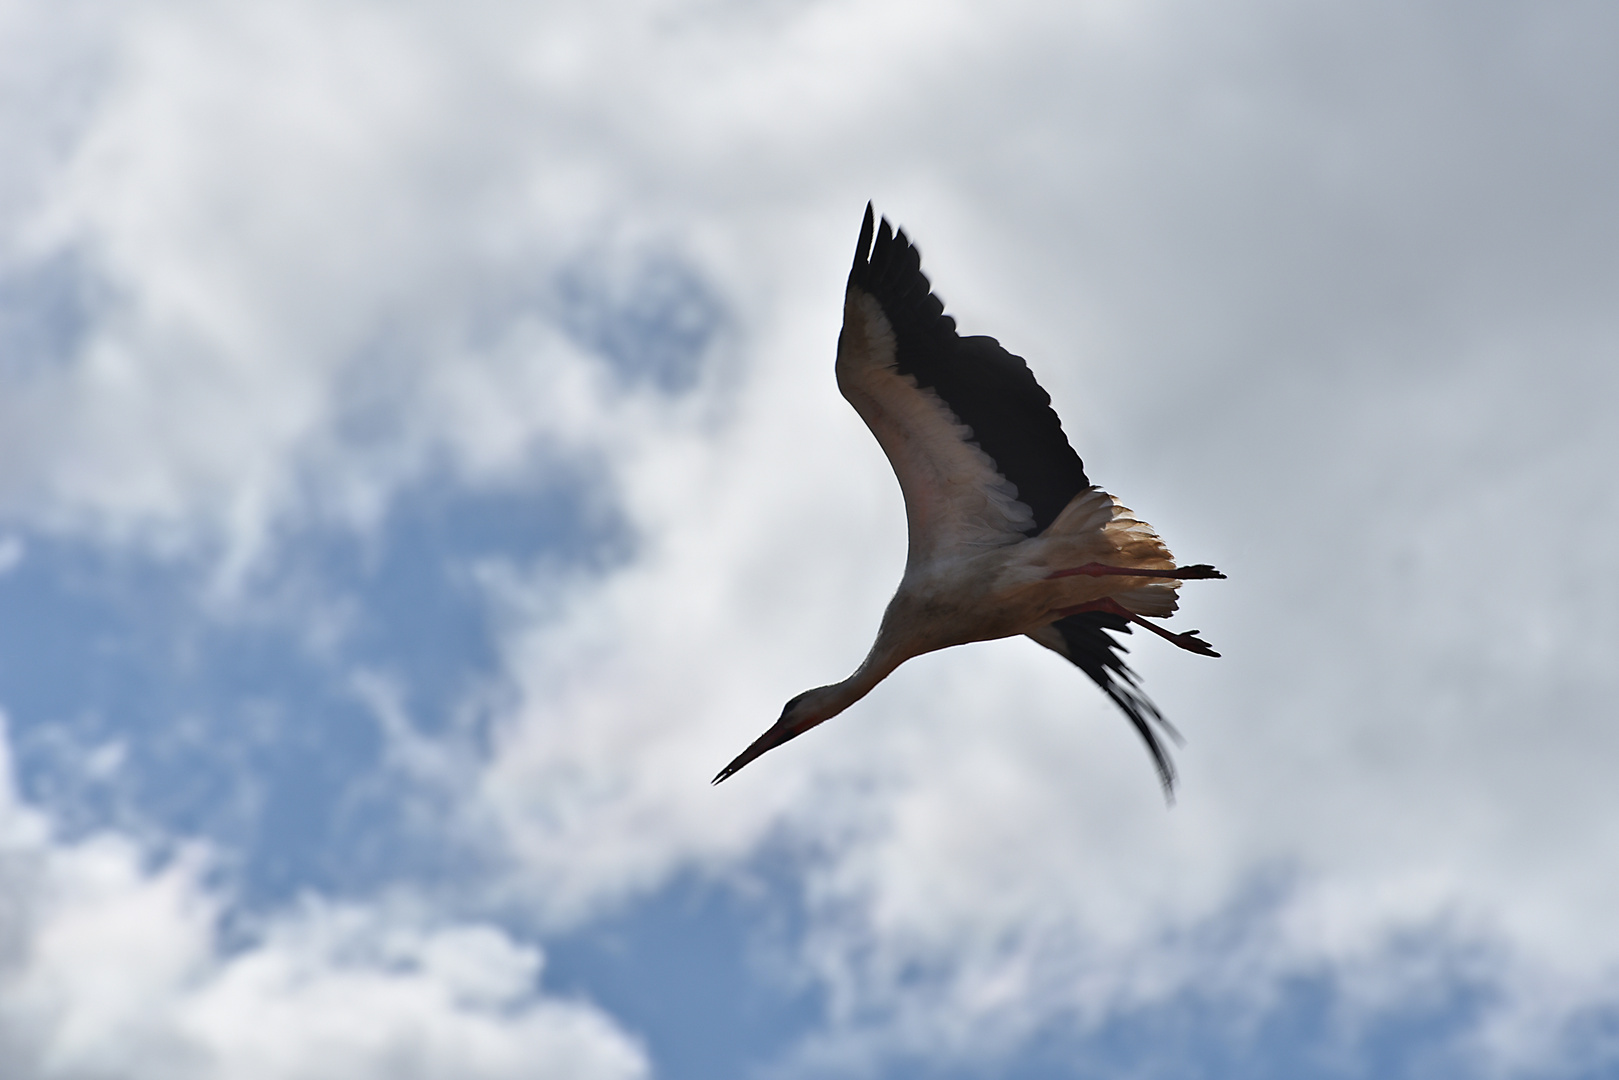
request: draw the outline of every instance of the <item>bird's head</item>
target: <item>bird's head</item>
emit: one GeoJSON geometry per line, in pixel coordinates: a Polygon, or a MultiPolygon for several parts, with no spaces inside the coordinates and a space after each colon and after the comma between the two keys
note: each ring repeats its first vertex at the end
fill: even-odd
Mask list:
{"type": "Polygon", "coordinates": [[[787,702],[775,724],[756,740],[714,778],[714,782],[718,783],[736,772],[756,758],[830,718],[842,710],[837,705],[837,686],[823,686],[798,694],[787,702]]]}
{"type": "Polygon", "coordinates": [[[779,726],[794,720],[806,718],[814,707],[814,700],[819,690],[813,689],[799,693],[787,701],[775,726],[779,726]]]}

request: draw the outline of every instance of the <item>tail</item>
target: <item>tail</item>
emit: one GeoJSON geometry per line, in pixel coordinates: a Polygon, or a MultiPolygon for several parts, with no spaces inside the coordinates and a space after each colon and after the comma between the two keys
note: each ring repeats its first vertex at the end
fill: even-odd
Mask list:
{"type": "MultiPolygon", "coordinates": [[[[1103,489],[1092,486],[1074,497],[1055,521],[1041,535],[1051,553],[1043,557],[1055,566],[1078,565],[1089,562],[1146,569],[1175,569],[1174,556],[1151,526],[1135,517],[1133,511],[1103,489]]],[[[1164,580],[1116,594],[1113,598],[1135,614],[1157,618],[1165,618],[1177,611],[1179,580],[1164,580]]]]}
{"type": "Polygon", "coordinates": [[[1183,742],[1181,735],[1141,690],[1138,677],[1123,661],[1124,646],[1105,631],[1129,634],[1131,629],[1126,617],[1108,612],[1086,612],[1066,617],[1028,634],[1033,640],[1065,657],[1082,670],[1123,711],[1145,743],[1154,763],[1167,801],[1173,803],[1176,774],[1173,762],[1159,734],[1159,729],[1178,746],[1183,742]]]}

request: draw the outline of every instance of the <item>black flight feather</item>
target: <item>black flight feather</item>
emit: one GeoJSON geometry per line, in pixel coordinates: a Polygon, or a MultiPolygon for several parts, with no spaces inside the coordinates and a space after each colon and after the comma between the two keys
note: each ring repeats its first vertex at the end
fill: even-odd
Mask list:
{"type": "Polygon", "coordinates": [[[1166,795],[1172,798],[1176,776],[1172,760],[1155,727],[1161,728],[1176,744],[1182,740],[1178,732],[1162,715],[1150,699],[1140,690],[1138,677],[1123,661],[1124,646],[1106,632],[1131,633],[1129,622],[1123,616],[1105,612],[1085,612],[1057,620],[1052,625],[1061,635],[1064,648],[1061,653],[1084,672],[1125,714],[1147,745],[1166,795]]]}
{"type": "Polygon", "coordinates": [[[919,388],[931,388],[962,423],[971,429],[971,440],[993,460],[999,472],[1018,489],[1018,499],[1030,507],[1035,520],[1027,535],[1037,535],[1050,525],[1076,495],[1090,486],[1080,459],[1067,440],[1047,394],[1037,383],[1025,361],[986,336],[961,337],[920,267],[920,254],[902,230],[894,233],[885,217],[873,237],[873,207],[868,205],[848,283],[874,296],[895,332],[897,371],[914,378],[919,388]]]}

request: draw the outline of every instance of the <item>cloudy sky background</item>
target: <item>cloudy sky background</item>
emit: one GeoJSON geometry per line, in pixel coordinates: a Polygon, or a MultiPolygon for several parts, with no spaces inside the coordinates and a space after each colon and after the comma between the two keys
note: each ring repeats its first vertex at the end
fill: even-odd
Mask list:
{"type": "Polygon", "coordinates": [[[1613,557],[1619,337],[1619,12],[1606,3],[756,3],[106,2],[0,3],[0,854],[0,1073],[44,1078],[419,1078],[1609,1076],[1619,1065],[1619,573],[1613,557]],[[851,712],[716,789],[706,781],[801,689],[842,678],[861,658],[904,560],[903,512],[892,474],[830,375],[844,279],[865,200],[909,230],[957,321],[1029,357],[1093,476],[1155,525],[1179,554],[1231,574],[1184,590],[1183,616],[1225,654],[1211,662],[1135,636],[1132,660],[1185,735],[1179,803],[1167,810],[1134,733],[1076,670],[1021,639],[914,660],[851,712]]]}

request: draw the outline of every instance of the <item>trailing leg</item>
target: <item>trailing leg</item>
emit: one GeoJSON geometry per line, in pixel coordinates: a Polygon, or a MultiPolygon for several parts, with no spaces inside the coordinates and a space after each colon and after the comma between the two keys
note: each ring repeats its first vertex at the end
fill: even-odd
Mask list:
{"type": "Polygon", "coordinates": [[[1065,617],[1083,612],[1100,611],[1121,616],[1163,638],[1180,648],[1202,655],[1216,657],[1220,655],[1194,630],[1178,633],[1172,633],[1128,610],[1111,598],[1105,598],[1074,607],[1060,610],[1057,615],[1065,617]]]}
{"type": "Polygon", "coordinates": [[[1225,575],[1206,563],[1191,566],[1167,569],[1154,569],[1119,567],[1096,563],[1089,563],[1082,566],[1058,570],[1047,575],[1047,580],[1071,576],[1135,576],[1165,579],[1225,579],[1225,575]]]}

